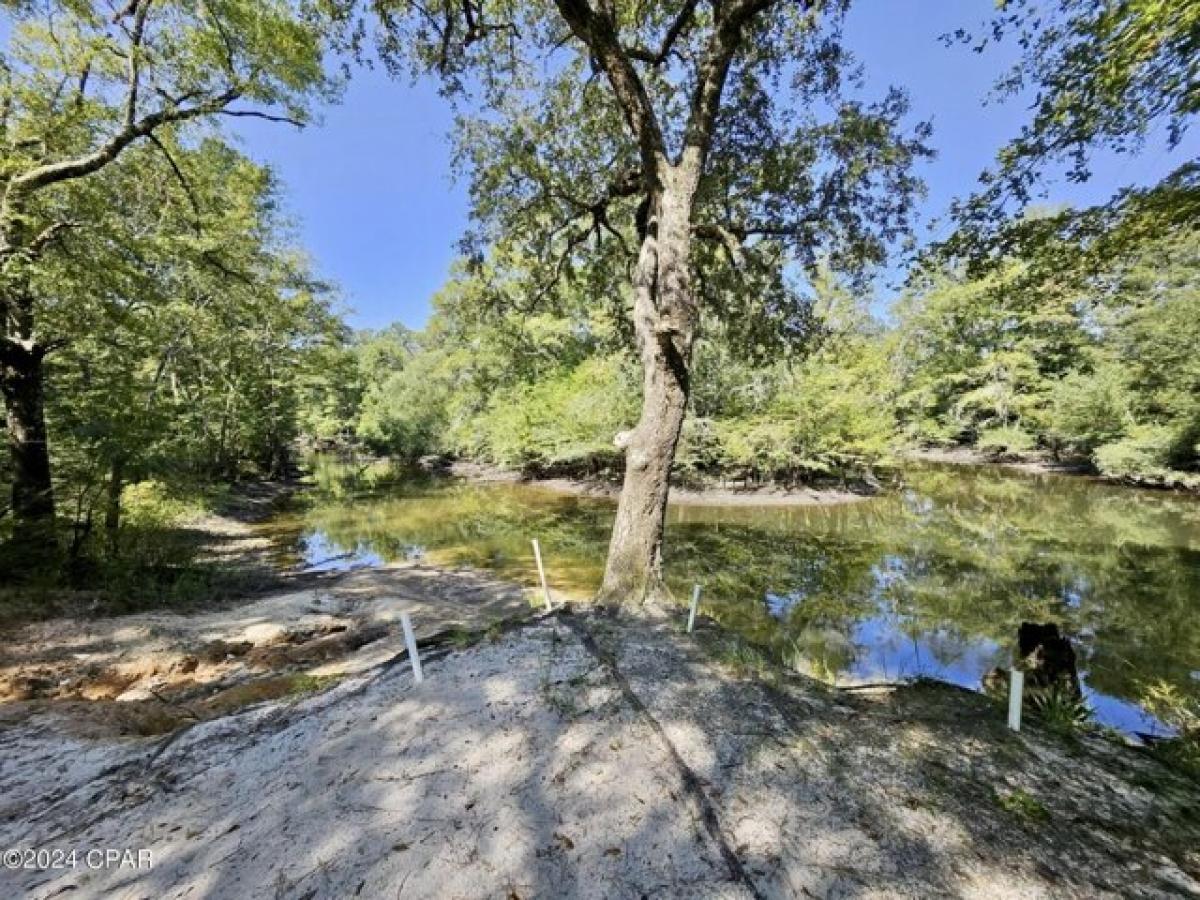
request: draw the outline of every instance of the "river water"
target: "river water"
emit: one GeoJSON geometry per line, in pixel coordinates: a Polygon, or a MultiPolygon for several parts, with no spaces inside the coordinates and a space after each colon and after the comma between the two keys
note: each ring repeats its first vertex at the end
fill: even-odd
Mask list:
{"type": "MultiPolygon", "coordinates": [[[[1200,498],[1115,486],[1080,477],[1029,474],[990,467],[924,465],[907,468],[896,486],[867,501],[835,506],[680,506],[669,509],[666,564],[669,587],[684,599],[694,582],[703,585],[703,609],[805,672],[839,683],[931,677],[978,689],[985,672],[1008,661],[1020,621],[1059,622],[1076,644],[1087,702],[1097,722],[1129,732],[1163,732],[1163,726],[1140,705],[1149,691],[1166,689],[1186,698],[1200,696],[1200,498]]],[[[553,586],[580,592],[599,584],[614,507],[611,501],[565,495],[527,484],[481,484],[444,479],[414,483],[371,468],[352,478],[328,464],[317,467],[318,488],[302,504],[271,521],[269,529],[292,561],[316,568],[346,568],[420,557],[439,564],[478,566],[534,586],[537,582],[529,541],[538,536],[553,586]]]]}

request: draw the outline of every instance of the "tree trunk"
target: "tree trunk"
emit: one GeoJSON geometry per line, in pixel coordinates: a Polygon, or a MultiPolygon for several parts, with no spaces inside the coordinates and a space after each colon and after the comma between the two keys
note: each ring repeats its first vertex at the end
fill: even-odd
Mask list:
{"type": "Polygon", "coordinates": [[[118,455],[112,460],[107,492],[104,524],[108,546],[111,554],[115,557],[119,555],[120,519],[121,513],[121,499],[124,483],[124,459],[118,455]]]}
{"type": "Polygon", "coordinates": [[[7,423],[8,444],[13,466],[12,503],[17,540],[44,540],[52,530],[54,515],[54,502],[44,409],[44,349],[31,342],[0,338],[4,342],[0,386],[3,390],[7,423]]]}
{"type": "Polygon", "coordinates": [[[597,600],[608,605],[658,603],[667,598],[662,572],[662,549],[670,473],[688,402],[690,357],[698,318],[690,277],[690,214],[696,179],[680,169],[667,169],[663,192],[652,200],[634,276],[635,300],[634,321],[643,370],[643,404],[639,421],[624,443],[626,457],[624,482],[611,538],[604,580],[597,600]]]}

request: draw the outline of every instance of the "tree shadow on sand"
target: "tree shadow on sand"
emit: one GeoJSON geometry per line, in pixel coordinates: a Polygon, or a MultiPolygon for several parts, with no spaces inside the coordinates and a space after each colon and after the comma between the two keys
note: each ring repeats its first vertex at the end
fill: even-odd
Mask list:
{"type": "MultiPolygon", "coordinates": [[[[46,784],[42,799],[0,826],[7,845],[151,848],[156,862],[151,870],[13,873],[15,896],[49,897],[74,886],[73,896],[287,897],[992,896],[1030,892],[1057,895],[1179,891],[1195,873],[1200,789],[1132,751],[1089,738],[1071,743],[1032,730],[1013,737],[987,699],[949,688],[921,685],[881,695],[843,694],[796,676],[750,679],[730,676],[702,647],[716,635],[710,626],[690,638],[668,623],[563,613],[426,661],[426,682],[416,686],[402,660],[300,701],[269,704],[193,728],[167,742],[129,744],[108,771],[46,784]]],[[[26,767],[39,765],[36,736],[7,748],[5,770],[18,750],[26,767]]]]}

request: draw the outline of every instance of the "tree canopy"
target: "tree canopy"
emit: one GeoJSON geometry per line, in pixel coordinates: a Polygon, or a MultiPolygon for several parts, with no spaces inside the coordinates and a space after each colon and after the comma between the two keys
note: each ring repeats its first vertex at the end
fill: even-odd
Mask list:
{"type": "Polygon", "coordinates": [[[1200,110],[1200,10],[1188,0],[1118,2],[1003,0],[981,34],[962,30],[947,38],[983,51],[996,42],[1016,43],[1020,59],[996,86],[997,99],[1030,98],[1032,115],[1017,135],[999,151],[994,165],[982,174],[980,187],[953,210],[960,229],[941,249],[975,264],[1018,252],[1035,264],[1032,275],[1056,271],[1087,279],[1116,254],[1138,252],[1139,246],[1172,229],[1195,228],[1200,220],[1200,191],[1195,160],[1186,161],[1159,183],[1146,187],[1115,185],[1111,200],[1101,206],[1028,219],[1019,215],[1030,203],[1045,198],[1047,188],[1060,173],[1075,183],[1090,179],[1092,157],[1100,151],[1134,156],[1151,141],[1171,149],[1179,146],[1200,110]]]}
{"type": "MultiPolygon", "coordinates": [[[[332,97],[337,86],[323,65],[327,34],[317,13],[285,0],[192,2],[136,0],[119,5],[44,0],[7,4],[14,25],[0,60],[0,323],[0,384],[5,402],[13,488],[12,512],[20,528],[40,532],[55,515],[48,433],[45,417],[45,359],[74,339],[74,330],[55,330],[64,320],[57,308],[71,306],[77,316],[95,317],[104,306],[143,303],[146,246],[195,232],[210,263],[222,268],[220,234],[204,232],[206,214],[182,156],[197,149],[201,129],[224,117],[256,117],[302,125],[314,100],[332,97]],[[188,198],[190,209],[170,216],[136,205],[153,193],[128,171],[116,171],[117,164],[136,151],[144,175],[152,157],[159,157],[188,198]],[[79,276],[68,291],[58,281],[79,276]],[[83,288],[88,272],[95,279],[83,288]]],[[[228,197],[209,201],[216,206],[238,202],[236,184],[228,197]]]]}
{"type": "Polygon", "coordinates": [[[461,113],[455,138],[458,163],[470,182],[474,226],[464,240],[468,256],[479,262],[487,252],[493,270],[508,258],[519,258],[522,278],[495,299],[522,308],[545,306],[575,284],[622,320],[633,313],[628,277],[645,227],[647,189],[668,168],[699,154],[703,157],[690,228],[701,243],[690,263],[703,307],[745,333],[747,349],[807,339],[812,324],[804,276],[823,266],[858,277],[884,259],[890,241],[904,234],[920,187],[912,163],[928,154],[929,126],[910,122],[908,100],[897,88],[874,100],[863,98],[861,68],[840,42],[844,4],[735,3],[713,8],[709,4],[449,3],[386,5],[384,50],[394,62],[415,61],[438,70],[461,113]]]}

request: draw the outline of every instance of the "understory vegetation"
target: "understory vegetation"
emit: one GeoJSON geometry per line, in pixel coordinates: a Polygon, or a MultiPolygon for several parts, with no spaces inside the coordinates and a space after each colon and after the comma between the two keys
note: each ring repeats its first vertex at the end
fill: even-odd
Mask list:
{"type": "MultiPolygon", "coordinates": [[[[702,330],[695,352],[692,402],[674,466],[679,479],[713,477],[790,482],[857,477],[913,448],[966,446],[1000,459],[1037,452],[1121,479],[1176,487],[1200,485],[1200,314],[1200,239],[1193,234],[1159,240],[1070,287],[1032,279],[1029,264],[1013,260],[979,277],[944,269],[917,277],[892,309],[879,311],[827,275],[812,284],[812,335],[806,348],[785,356],[767,359],[712,321],[702,330]]],[[[596,474],[620,467],[614,436],[635,424],[640,406],[639,365],[623,345],[621,320],[595,311],[584,298],[567,314],[480,313],[484,280],[461,271],[439,295],[429,327],[418,333],[397,326],[377,332],[346,333],[344,341],[328,346],[304,393],[301,428],[321,446],[353,445],[411,462],[429,454],[445,454],[543,473],[596,474]]]]}
{"type": "MultiPolygon", "coordinates": [[[[594,474],[618,469],[622,459],[613,437],[635,424],[640,406],[639,367],[623,345],[622,322],[590,311],[586,296],[568,314],[480,314],[473,296],[484,288],[464,271],[438,295],[429,327],[418,334],[399,327],[350,335],[344,344],[329,347],[318,377],[307,385],[301,425],[320,447],[355,442],[371,452],[413,462],[429,454],[446,454],[544,473],[594,474]]],[[[695,355],[695,391],[675,463],[682,480],[712,475],[787,482],[859,474],[888,456],[894,427],[890,363],[883,349],[884,331],[849,293],[826,280],[814,300],[815,335],[807,351],[776,359],[763,358],[739,344],[715,322],[700,336],[695,355]]]]}

